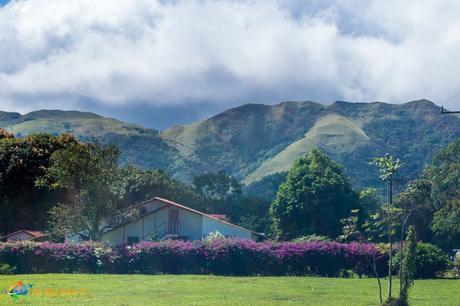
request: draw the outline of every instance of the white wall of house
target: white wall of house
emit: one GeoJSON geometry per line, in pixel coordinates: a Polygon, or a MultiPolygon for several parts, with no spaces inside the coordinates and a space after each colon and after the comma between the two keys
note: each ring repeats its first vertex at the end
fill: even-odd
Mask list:
{"type": "Polygon", "coordinates": [[[123,227],[119,227],[103,234],[101,240],[109,243],[114,245],[119,244],[121,244],[123,241],[123,227]]]}
{"type": "Polygon", "coordinates": [[[136,239],[137,241],[141,241],[143,237],[143,228],[142,226],[143,218],[134,222],[124,225],[124,242],[130,242],[129,238],[131,237],[136,239]]]}
{"type": "Polygon", "coordinates": [[[187,237],[187,240],[198,240],[202,239],[202,222],[203,216],[193,212],[191,212],[180,208],[179,213],[179,224],[180,222],[179,231],[180,234],[187,237]]]}
{"type": "Polygon", "coordinates": [[[244,239],[251,239],[251,231],[247,230],[241,228],[227,223],[222,222],[218,220],[203,216],[203,226],[202,235],[203,237],[216,230],[225,236],[244,239]]]}
{"type": "Polygon", "coordinates": [[[107,232],[102,235],[102,240],[110,243],[111,244],[117,244],[126,243],[129,241],[129,237],[137,237],[138,241],[149,240],[143,238],[147,236],[155,229],[163,224],[168,221],[168,207],[165,207],[157,212],[146,216],[140,219],[124,225],[120,227],[113,230],[107,232]]]}
{"type": "Polygon", "coordinates": [[[157,229],[162,233],[168,224],[169,218],[169,213],[170,209],[178,209],[178,219],[179,223],[178,232],[179,236],[183,236],[188,240],[200,240],[211,232],[218,231],[225,236],[246,239],[251,239],[252,233],[248,230],[214,219],[202,214],[179,207],[166,205],[160,201],[152,201],[143,205],[147,208],[147,213],[155,210],[159,208],[164,207],[153,213],[145,216],[137,220],[114,229],[103,234],[102,240],[114,245],[118,244],[131,242],[135,240],[141,241],[146,240],[150,240],[150,233],[157,229]]]}

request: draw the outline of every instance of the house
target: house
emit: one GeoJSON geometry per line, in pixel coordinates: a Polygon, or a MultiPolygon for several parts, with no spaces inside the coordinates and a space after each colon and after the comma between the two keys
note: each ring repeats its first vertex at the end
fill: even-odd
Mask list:
{"type": "Polygon", "coordinates": [[[221,215],[217,216],[203,213],[172,201],[157,197],[136,206],[139,210],[140,214],[136,219],[122,223],[112,227],[103,233],[101,240],[111,244],[134,243],[141,241],[148,241],[166,239],[201,240],[211,233],[217,231],[227,237],[246,239],[255,239],[257,234],[249,230],[222,220],[225,216],[221,215]]]}
{"type": "Polygon", "coordinates": [[[14,241],[35,240],[42,240],[46,238],[46,234],[40,231],[32,230],[20,230],[9,234],[2,237],[0,237],[0,241],[8,241],[6,242],[14,241]]]}

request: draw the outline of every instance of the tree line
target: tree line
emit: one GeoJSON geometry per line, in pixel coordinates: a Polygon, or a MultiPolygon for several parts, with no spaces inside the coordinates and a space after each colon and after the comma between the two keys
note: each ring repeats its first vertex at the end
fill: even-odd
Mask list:
{"type": "MultiPolygon", "coordinates": [[[[298,158],[287,173],[278,173],[250,186],[244,186],[223,171],[196,176],[190,184],[178,181],[165,171],[156,169],[145,170],[135,166],[119,164],[119,153],[116,147],[100,145],[96,140],[83,144],[70,135],[35,134],[18,138],[0,129],[0,235],[24,228],[47,229],[57,238],[78,232],[83,233],[90,239],[98,239],[103,231],[102,223],[115,223],[130,217],[125,208],[155,196],[165,197],[206,213],[226,214],[228,220],[259,232],[265,232],[269,238],[284,240],[306,239],[310,236],[337,239],[343,236],[344,227],[351,217],[356,219],[356,226],[360,231],[367,230],[368,241],[385,241],[385,218],[390,208],[395,216],[392,227],[397,228],[403,222],[406,230],[411,224],[417,233],[417,239],[435,244],[445,249],[460,246],[460,140],[455,141],[437,154],[431,165],[427,165],[422,175],[406,184],[404,190],[395,196],[392,206],[383,205],[375,189],[355,190],[339,165],[318,149],[298,158]]],[[[397,230],[391,229],[392,235],[397,236],[397,230]]]]}
{"type": "Polygon", "coordinates": [[[141,169],[134,165],[119,165],[119,153],[116,147],[102,145],[95,140],[85,143],[80,142],[70,135],[33,134],[25,137],[16,137],[0,128],[0,227],[0,236],[21,229],[35,229],[46,230],[51,233],[53,240],[59,240],[76,233],[82,234],[89,239],[98,240],[104,229],[102,224],[113,224],[136,216],[126,208],[156,196],[167,198],[203,212],[225,214],[229,221],[249,227],[256,231],[263,231],[267,228],[269,203],[264,199],[244,195],[241,184],[234,178],[229,176],[223,171],[196,176],[191,183],[184,183],[173,178],[168,172],[157,169],[141,169]]]}

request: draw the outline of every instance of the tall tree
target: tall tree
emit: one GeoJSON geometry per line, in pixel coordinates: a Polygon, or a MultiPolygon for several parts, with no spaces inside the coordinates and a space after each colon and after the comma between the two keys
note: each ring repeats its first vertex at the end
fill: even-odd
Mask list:
{"type": "Polygon", "coordinates": [[[373,159],[371,163],[378,167],[381,175],[379,176],[380,180],[387,182],[388,188],[388,200],[386,209],[387,215],[387,229],[389,248],[389,254],[388,273],[389,279],[388,284],[388,300],[391,301],[392,299],[392,263],[393,251],[392,246],[393,226],[394,212],[395,212],[393,204],[393,184],[396,176],[399,170],[403,164],[399,159],[394,159],[390,154],[386,154],[382,157],[378,157],[373,159]]]}
{"type": "Polygon", "coordinates": [[[236,205],[242,193],[242,185],[234,178],[227,175],[225,171],[220,171],[216,173],[210,173],[194,177],[193,180],[193,185],[199,194],[204,198],[207,203],[206,211],[209,212],[226,214],[233,221],[238,221],[239,217],[236,205]]]}
{"type": "Polygon", "coordinates": [[[72,194],[71,199],[50,210],[51,220],[50,224],[52,231],[58,235],[84,234],[92,240],[100,239],[104,224],[117,215],[116,205],[117,201],[115,189],[118,170],[118,151],[114,146],[104,147],[95,142],[87,144],[78,143],[64,149],[54,152],[51,158],[51,164],[42,178],[36,182],[40,185],[48,185],[55,189],[68,189],[72,194]]]}
{"type": "Polygon", "coordinates": [[[460,153],[460,138],[453,142],[445,149],[441,150],[435,157],[432,165],[427,170],[427,174],[431,181],[432,186],[431,195],[435,210],[432,228],[437,238],[444,247],[460,246],[460,153]]]}
{"type": "Polygon", "coordinates": [[[172,178],[170,174],[163,170],[153,169],[144,170],[133,166],[125,166],[120,169],[117,190],[119,197],[119,207],[123,208],[135,203],[144,201],[156,196],[166,198],[181,203],[198,210],[206,210],[202,198],[191,185],[179,181],[172,178]]]}
{"type": "Polygon", "coordinates": [[[55,136],[47,134],[35,134],[20,138],[14,138],[13,135],[3,130],[0,130],[0,209],[2,213],[0,215],[0,234],[26,228],[33,229],[41,229],[45,226],[47,217],[46,212],[58,202],[64,199],[67,195],[66,191],[51,191],[45,188],[41,188],[35,185],[35,181],[45,173],[45,169],[49,166],[51,157],[54,152],[76,143],[76,140],[71,136],[67,135],[55,136]]]}
{"type": "Polygon", "coordinates": [[[408,225],[412,225],[417,233],[418,239],[427,242],[433,240],[433,234],[431,228],[432,221],[433,219],[434,209],[431,197],[431,182],[425,175],[420,178],[418,178],[408,183],[406,189],[404,190],[395,197],[394,206],[398,208],[400,217],[396,222],[399,222],[401,227],[402,233],[408,225]]]}
{"type": "Polygon", "coordinates": [[[292,239],[299,236],[315,234],[336,237],[341,231],[340,220],[348,215],[349,211],[359,207],[358,194],[352,190],[350,183],[343,173],[340,166],[315,148],[310,155],[306,155],[297,159],[289,171],[285,182],[280,186],[275,201],[271,204],[270,212],[275,236],[279,239],[292,239]]]}

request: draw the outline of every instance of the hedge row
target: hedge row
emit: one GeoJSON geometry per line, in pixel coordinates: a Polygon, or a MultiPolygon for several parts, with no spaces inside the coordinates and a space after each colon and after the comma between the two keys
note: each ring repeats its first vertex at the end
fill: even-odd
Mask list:
{"type": "Polygon", "coordinates": [[[387,257],[371,244],[324,242],[311,242],[259,243],[248,240],[219,239],[208,242],[186,242],[180,241],[142,242],[138,244],[113,247],[105,244],[91,242],[82,244],[21,242],[0,244],[0,261],[15,267],[17,273],[131,273],[154,274],[166,273],[173,274],[263,275],[305,275],[338,276],[351,271],[359,275],[374,276],[369,262],[374,256],[379,270],[384,274],[387,257]]]}

